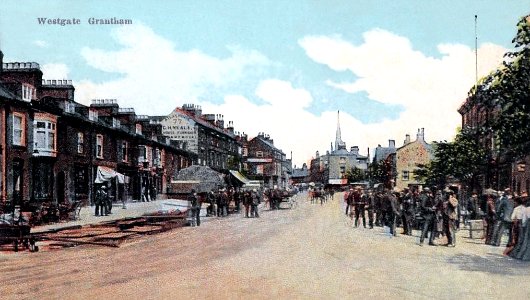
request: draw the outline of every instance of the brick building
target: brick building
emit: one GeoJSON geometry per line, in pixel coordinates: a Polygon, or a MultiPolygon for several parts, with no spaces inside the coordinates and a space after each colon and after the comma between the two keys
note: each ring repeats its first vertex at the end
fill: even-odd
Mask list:
{"type": "Polygon", "coordinates": [[[93,201],[95,182],[101,173],[116,175],[114,180],[108,180],[112,200],[139,199],[143,197],[164,197],[170,180],[182,168],[189,166],[196,159],[196,155],[179,147],[162,135],[162,125],[151,122],[143,116],[137,116],[132,108],[120,108],[115,99],[95,99],[89,107],[74,101],[75,89],[70,80],[42,80],[42,73],[37,63],[1,63],[0,72],[0,130],[2,134],[0,158],[0,199],[4,207],[12,207],[26,203],[37,205],[44,202],[53,203],[80,201],[87,204],[93,201]]]}
{"type": "Polygon", "coordinates": [[[285,153],[281,150],[274,146],[274,141],[266,133],[259,133],[257,136],[250,140],[244,142],[243,147],[243,167],[250,179],[262,181],[266,186],[271,188],[275,186],[286,188],[289,182],[289,176],[285,167],[286,159],[285,153]]]}
{"type": "Polygon", "coordinates": [[[161,124],[162,134],[179,144],[181,148],[189,150],[197,155],[197,160],[194,162],[199,165],[208,166],[214,170],[228,174],[229,170],[241,171],[242,147],[241,136],[234,131],[233,123],[229,122],[226,128],[223,116],[219,114],[203,114],[201,106],[190,104],[186,104],[181,107],[177,107],[170,115],[162,117],[152,117],[151,119],[161,124]]]}

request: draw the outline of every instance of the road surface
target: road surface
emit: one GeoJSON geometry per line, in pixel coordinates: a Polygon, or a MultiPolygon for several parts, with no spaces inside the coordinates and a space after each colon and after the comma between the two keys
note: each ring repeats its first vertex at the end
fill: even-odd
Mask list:
{"type": "Polygon", "coordinates": [[[480,244],[480,240],[467,239],[464,232],[458,232],[457,248],[417,246],[417,237],[400,236],[391,238],[381,229],[352,228],[352,222],[342,212],[342,194],[336,194],[334,200],[321,205],[310,204],[305,195],[301,193],[298,197],[298,206],[290,210],[262,211],[260,219],[249,219],[234,215],[226,218],[212,218],[198,227],[187,227],[130,241],[117,248],[82,246],[47,252],[0,253],[1,298],[6,299],[360,299],[530,299],[530,263],[517,261],[502,256],[503,249],[480,244]]]}

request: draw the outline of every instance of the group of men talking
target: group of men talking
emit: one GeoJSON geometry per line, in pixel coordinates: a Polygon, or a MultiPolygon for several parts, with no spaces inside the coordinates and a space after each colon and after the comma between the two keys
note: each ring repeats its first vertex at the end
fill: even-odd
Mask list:
{"type": "Polygon", "coordinates": [[[403,227],[402,234],[411,235],[414,228],[421,231],[419,245],[423,246],[425,238],[429,237],[429,245],[436,245],[435,238],[442,234],[447,237],[447,247],[454,247],[456,242],[455,232],[456,228],[458,201],[454,192],[448,188],[434,192],[428,188],[424,188],[420,191],[406,188],[402,190],[396,189],[382,189],[376,190],[351,187],[345,194],[345,214],[351,216],[353,220],[354,227],[359,227],[361,218],[364,229],[367,228],[366,217],[368,215],[368,225],[371,230],[375,226],[387,226],[391,235],[397,236],[398,223],[403,227]]]}

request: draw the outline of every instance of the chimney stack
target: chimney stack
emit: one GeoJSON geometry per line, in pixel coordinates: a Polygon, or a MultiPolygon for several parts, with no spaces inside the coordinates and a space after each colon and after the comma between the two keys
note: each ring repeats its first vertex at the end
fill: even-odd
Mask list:
{"type": "Polygon", "coordinates": [[[395,148],[395,140],[390,139],[389,142],[389,148],[395,148]]]}
{"type": "Polygon", "coordinates": [[[417,139],[419,141],[424,141],[424,128],[420,128],[419,130],[418,128],[417,139]]]}
{"type": "Polygon", "coordinates": [[[2,51],[0,49],[0,73],[2,73],[3,69],[3,56],[4,56],[2,51]]]}
{"type": "Polygon", "coordinates": [[[405,137],[404,145],[408,144],[409,142],[410,144],[410,135],[408,134],[406,134],[406,139],[405,137]]]}

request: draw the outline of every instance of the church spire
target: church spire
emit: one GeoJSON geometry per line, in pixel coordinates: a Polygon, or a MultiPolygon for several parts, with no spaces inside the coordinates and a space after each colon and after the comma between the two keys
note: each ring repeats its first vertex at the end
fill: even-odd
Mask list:
{"type": "Polygon", "coordinates": [[[335,146],[335,150],[346,149],[346,145],[345,144],[342,140],[341,138],[340,119],[340,115],[339,117],[340,112],[338,110],[337,113],[337,124],[336,137],[335,146]]]}

